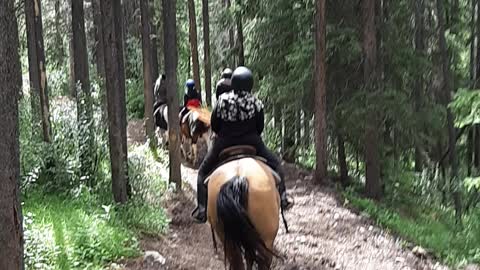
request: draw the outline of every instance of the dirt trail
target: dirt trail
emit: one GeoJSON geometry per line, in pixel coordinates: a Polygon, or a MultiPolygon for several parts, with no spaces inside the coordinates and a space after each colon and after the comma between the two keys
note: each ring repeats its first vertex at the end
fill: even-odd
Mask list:
{"type": "MultiPolygon", "coordinates": [[[[276,250],[285,260],[275,260],[273,269],[297,270],[304,269],[349,269],[353,270],[370,269],[423,269],[449,269],[430,259],[420,259],[409,250],[402,247],[402,241],[395,238],[374,225],[370,220],[344,207],[331,188],[314,184],[310,173],[299,169],[292,165],[286,164],[287,186],[290,195],[294,197],[295,205],[285,214],[289,225],[290,233],[286,234],[282,225],[275,243],[276,250]]],[[[194,206],[194,190],[187,186],[183,195],[174,195],[166,200],[165,205],[172,220],[170,230],[166,236],[158,238],[146,238],[142,240],[142,248],[146,251],[156,251],[165,257],[167,263],[161,268],[149,268],[143,262],[143,258],[127,263],[126,269],[136,270],[145,269],[224,269],[222,252],[215,254],[213,248],[209,225],[198,225],[191,222],[190,213],[194,206]]],[[[195,187],[196,171],[183,167],[182,175],[188,184],[195,187]]]]}

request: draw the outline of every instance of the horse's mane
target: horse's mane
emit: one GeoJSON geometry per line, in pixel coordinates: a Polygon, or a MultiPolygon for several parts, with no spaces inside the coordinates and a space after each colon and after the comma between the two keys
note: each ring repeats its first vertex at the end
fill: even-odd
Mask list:
{"type": "Polygon", "coordinates": [[[193,112],[197,113],[199,117],[198,119],[209,127],[211,122],[210,120],[211,118],[211,113],[207,108],[201,107],[197,108],[199,107],[188,106],[188,109],[193,112]]]}

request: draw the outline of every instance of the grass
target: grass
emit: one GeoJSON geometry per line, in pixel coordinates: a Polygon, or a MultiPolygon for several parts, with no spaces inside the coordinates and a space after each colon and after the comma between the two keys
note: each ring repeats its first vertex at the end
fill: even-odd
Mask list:
{"type": "Polygon", "coordinates": [[[381,226],[393,232],[404,239],[421,246],[428,250],[439,259],[445,263],[452,266],[458,266],[470,263],[480,263],[480,212],[474,212],[464,217],[463,222],[463,226],[456,225],[454,219],[454,213],[448,209],[440,209],[432,207],[428,207],[418,204],[414,207],[408,207],[408,214],[404,212],[406,207],[401,205],[391,206],[376,203],[368,199],[363,198],[352,190],[349,190],[343,193],[349,203],[356,208],[364,212],[381,226]]]}
{"type": "Polygon", "coordinates": [[[76,192],[64,193],[48,193],[40,186],[30,188],[23,198],[23,203],[26,263],[27,269],[102,269],[108,264],[122,259],[135,257],[140,255],[139,242],[138,238],[143,234],[156,235],[165,233],[169,222],[166,214],[160,204],[162,195],[166,192],[167,184],[161,177],[159,171],[162,165],[154,161],[153,155],[149,153],[147,145],[132,147],[129,162],[129,174],[133,192],[133,196],[127,204],[122,206],[112,204],[112,197],[109,187],[110,180],[106,178],[98,182],[100,187],[93,192],[85,188],[78,188],[76,192]]]}

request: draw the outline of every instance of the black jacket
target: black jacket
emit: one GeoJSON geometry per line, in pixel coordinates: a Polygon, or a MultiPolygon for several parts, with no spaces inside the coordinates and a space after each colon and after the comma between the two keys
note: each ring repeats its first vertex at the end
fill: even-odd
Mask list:
{"type": "Polygon", "coordinates": [[[264,129],[264,117],[263,104],[252,95],[248,93],[238,94],[232,91],[221,95],[214,108],[211,115],[211,126],[213,131],[220,137],[239,137],[253,134],[260,135],[264,129]]]}
{"type": "Polygon", "coordinates": [[[186,106],[188,101],[193,99],[197,99],[201,102],[202,102],[201,95],[196,89],[188,89],[187,93],[185,93],[184,98],[184,106],[186,106]]]}

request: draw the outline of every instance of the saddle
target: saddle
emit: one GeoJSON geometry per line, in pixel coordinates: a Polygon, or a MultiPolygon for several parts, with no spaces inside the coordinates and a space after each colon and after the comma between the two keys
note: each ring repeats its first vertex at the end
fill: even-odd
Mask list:
{"type": "MultiPolygon", "coordinates": [[[[218,163],[212,171],[212,173],[217,169],[227,163],[237,160],[245,158],[252,158],[265,164],[267,164],[267,160],[264,158],[257,155],[257,152],[255,147],[248,145],[236,145],[238,146],[233,146],[226,148],[220,152],[219,157],[220,162],[218,163]]],[[[280,177],[277,172],[267,165],[274,178],[277,185],[280,183],[280,177]]],[[[206,186],[209,180],[208,176],[204,183],[206,186]]]]}

